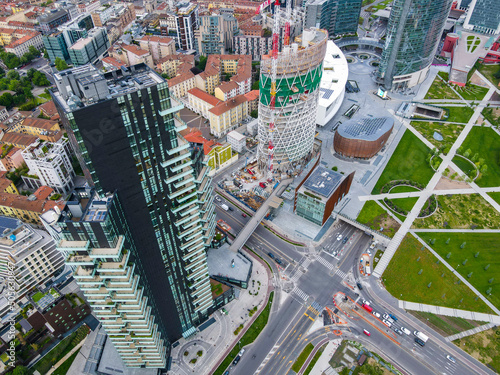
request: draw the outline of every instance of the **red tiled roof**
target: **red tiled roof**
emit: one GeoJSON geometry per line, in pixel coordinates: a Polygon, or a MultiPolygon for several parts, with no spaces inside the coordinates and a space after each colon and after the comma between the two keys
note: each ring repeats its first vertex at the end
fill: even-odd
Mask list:
{"type": "Polygon", "coordinates": [[[244,95],[238,95],[233,98],[221,103],[220,103],[209,110],[209,112],[213,113],[214,115],[219,116],[243,103],[247,101],[247,100],[244,95]]]}
{"type": "Polygon", "coordinates": [[[212,105],[212,106],[216,106],[220,101],[220,100],[213,96],[198,88],[193,88],[188,91],[189,94],[193,95],[206,102],[212,105]]]}
{"type": "Polygon", "coordinates": [[[149,54],[149,51],[143,50],[139,48],[135,45],[123,45],[122,48],[138,56],[141,56],[149,54]]]}
{"type": "Polygon", "coordinates": [[[102,60],[104,64],[105,63],[106,63],[115,67],[119,69],[121,66],[125,65],[127,64],[125,64],[119,60],[113,57],[106,57],[102,60]]]}
{"type": "Polygon", "coordinates": [[[258,99],[259,97],[259,90],[253,90],[243,95],[247,98],[248,101],[252,101],[258,99]]]}
{"type": "Polygon", "coordinates": [[[138,41],[151,42],[165,43],[167,44],[173,41],[173,39],[169,37],[163,36],[144,36],[138,41]]]}

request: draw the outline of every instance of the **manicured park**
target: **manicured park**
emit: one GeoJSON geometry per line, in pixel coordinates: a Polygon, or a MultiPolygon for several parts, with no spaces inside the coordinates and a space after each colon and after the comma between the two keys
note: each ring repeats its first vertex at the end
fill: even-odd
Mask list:
{"type": "Polygon", "coordinates": [[[480,187],[491,187],[500,186],[500,137],[492,128],[475,126],[471,130],[461,147],[464,152],[469,149],[471,150],[471,155],[475,155],[477,153],[480,158],[484,159],[484,163],[487,165],[487,169],[486,173],[482,174],[476,182],[480,187]]]}
{"type": "Polygon", "coordinates": [[[395,180],[411,180],[426,185],[434,174],[434,172],[426,160],[426,158],[429,152],[429,148],[410,131],[406,130],[402,138],[382,174],[373,189],[372,194],[379,194],[381,189],[387,182],[395,180]]]}
{"type": "Polygon", "coordinates": [[[500,78],[495,77],[494,74],[500,71],[500,67],[497,65],[485,65],[481,64],[478,69],[480,73],[481,73],[492,83],[496,86],[497,88],[500,83],[500,78]]]}
{"type": "Polygon", "coordinates": [[[460,280],[450,272],[443,263],[438,263],[434,255],[426,249],[422,250],[423,245],[411,234],[407,234],[382,277],[386,289],[395,297],[402,300],[480,312],[491,313],[491,309],[472,292],[464,283],[456,283],[460,280]]]}
{"type": "Polygon", "coordinates": [[[445,120],[448,122],[464,123],[464,124],[468,123],[474,112],[475,111],[471,108],[467,106],[462,106],[464,107],[455,106],[457,107],[441,107],[448,110],[449,112],[449,117],[445,120]]]}
{"type": "Polygon", "coordinates": [[[363,208],[358,216],[357,221],[368,226],[374,230],[379,230],[382,226],[383,230],[382,233],[392,238],[400,226],[381,206],[374,201],[371,200],[366,202],[363,208]]]}
{"type": "Polygon", "coordinates": [[[439,122],[412,121],[411,125],[428,140],[438,149],[445,148],[445,155],[454,143],[464,127],[464,125],[456,124],[451,124],[439,122]],[[436,131],[443,137],[443,140],[441,141],[436,140],[433,136],[436,131]]]}
{"type": "Polygon", "coordinates": [[[433,82],[428,91],[424,99],[461,99],[449,86],[442,78],[436,77],[433,82]]]}
{"type": "Polygon", "coordinates": [[[489,287],[491,290],[488,299],[498,308],[500,308],[500,274],[497,269],[500,267],[500,259],[498,255],[500,251],[500,233],[472,233],[418,233],[418,235],[464,277],[481,293],[486,297],[489,287]],[[430,241],[435,242],[430,245],[430,241]]]}
{"type": "Polygon", "coordinates": [[[483,198],[478,194],[460,194],[458,195],[444,195],[438,196],[439,207],[434,214],[426,218],[420,219],[416,219],[413,224],[413,228],[428,229],[500,229],[500,213],[483,198]]]}

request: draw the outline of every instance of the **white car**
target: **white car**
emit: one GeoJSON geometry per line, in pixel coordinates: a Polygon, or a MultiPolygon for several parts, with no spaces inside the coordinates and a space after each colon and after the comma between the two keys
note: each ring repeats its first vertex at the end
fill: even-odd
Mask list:
{"type": "Polygon", "coordinates": [[[375,317],[380,318],[381,317],[380,313],[379,313],[375,311],[372,312],[372,313],[375,317]]]}
{"type": "Polygon", "coordinates": [[[343,236],[340,234],[337,236],[337,241],[340,241],[341,240],[343,236]]]}
{"type": "Polygon", "coordinates": [[[455,358],[449,355],[446,355],[446,358],[453,363],[456,363],[456,360],[454,359],[455,358]]]}
{"type": "Polygon", "coordinates": [[[392,323],[385,319],[382,321],[387,327],[388,325],[389,329],[392,325],[392,323]]]}
{"type": "Polygon", "coordinates": [[[401,327],[401,331],[403,331],[406,335],[410,335],[411,333],[412,332],[408,329],[404,327],[401,327]]]}
{"type": "Polygon", "coordinates": [[[370,302],[363,299],[362,302],[362,304],[370,306],[370,302]]]}

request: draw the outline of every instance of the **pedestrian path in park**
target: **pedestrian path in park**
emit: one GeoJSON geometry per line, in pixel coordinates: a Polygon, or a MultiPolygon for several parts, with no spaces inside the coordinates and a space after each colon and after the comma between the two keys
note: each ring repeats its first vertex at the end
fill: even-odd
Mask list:
{"type": "Polygon", "coordinates": [[[487,330],[491,328],[496,327],[496,323],[489,323],[484,325],[476,327],[472,329],[458,333],[457,334],[446,337],[446,341],[450,342],[464,337],[470,336],[483,331],[487,330]]]}

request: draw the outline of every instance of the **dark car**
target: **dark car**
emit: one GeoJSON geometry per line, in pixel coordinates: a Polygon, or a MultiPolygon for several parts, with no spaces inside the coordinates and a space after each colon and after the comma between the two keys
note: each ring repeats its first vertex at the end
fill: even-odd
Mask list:
{"type": "Polygon", "coordinates": [[[421,346],[423,346],[421,347],[425,346],[425,342],[419,338],[415,338],[415,342],[421,346]]]}
{"type": "Polygon", "coordinates": [[[269,251],[268,256],[272,259],[274,259],[274,254],[270,252],[269,251]]]}
{"type": "Polygon", "coordinates": [[[230,370],[226,371],[223,375],[229,375],[229,371],[230,370]]]}
{"type": "Polygon", "coordinates": [[[230,206],[228,206],[229,211],[233,211],[234,209],[230,206]]]}
{"type": "Polygon", "coordinates": [[[363,288],[361,284],[362,283],[357,282],[359,283],[356,284],[359,289],[362,290],[363,288]]]}
{"type": "Polygon", "coordinates": [[[282,264],[282,261],[280,259],[276,258],[275,261],[277,264],[282,264]]]}
{"type": "Polygon", "coordinates": [[[391,313],[391,314],[388,315],[395,321],[399,320],[398,319],[395,315],[391,313]]]}
{"type": "Polygon", "coordinates": [[[234,359],[233,364],[235,367],[239,362],[241,358],[241,356],[239,355],[234,359]]]}
{"type": "Polygon", "coordinates": [[[344,244],[348,241],[348,237],[345,237],[342,241],[343,245],[344,244]]]}

